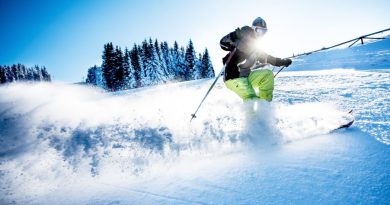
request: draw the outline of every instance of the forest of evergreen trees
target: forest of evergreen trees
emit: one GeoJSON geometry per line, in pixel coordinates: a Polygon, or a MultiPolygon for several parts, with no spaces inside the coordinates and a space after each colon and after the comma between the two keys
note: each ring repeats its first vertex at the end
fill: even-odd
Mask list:
{"type": "Polygon", "coordinates": [[[110,43],[105,44],[102,57],[102,63],[101,67],[95,66],[89,69],[86,81],[86,83],[102,87],[111,91],[121,90],[161,84],[173,81],[184,81],[214,77],[215,75],[207,48],[203,53],[196,54],[192,40],[190,40],[186,48],[180,47],[175,40],[173,47],[168,46],[168,42],[163,42],[159,43],[157,39],[153,41],[150,37],[149,40],[144,40],[141,45],[134,44],[131,50],[126,49],[122,52],[121,48],[110,43]]]}
{"type": "Polygon", "coordinates": [[[20,81],[51,81],[51,77],[46,68],[42,67],[36,66],[29,68],[21,64],[15,64],[11,66],[0,66],[0,84],[13,82],[20,81]]]}

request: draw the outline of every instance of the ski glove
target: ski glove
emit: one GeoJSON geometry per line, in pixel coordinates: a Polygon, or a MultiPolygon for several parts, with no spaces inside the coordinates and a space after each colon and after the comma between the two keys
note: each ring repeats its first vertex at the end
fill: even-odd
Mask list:
{"type": "Polygon", "coordinates": [[[288,58],[284,58],[286,59],[281,59],[280,61],[280,65],[283,66],[288,67],[290,64],[291,66],[292,60],[288,58]]]}

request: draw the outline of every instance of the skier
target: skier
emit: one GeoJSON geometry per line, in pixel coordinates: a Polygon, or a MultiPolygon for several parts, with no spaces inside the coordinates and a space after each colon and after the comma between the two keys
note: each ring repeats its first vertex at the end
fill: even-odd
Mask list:
{"type": "MultiPolygon", "coordinates": [[[[267,26],[265,21],[260,16],[252,22],[252,27],[246,26],[239,28],[225,36],[221,39],[220,43],[221,49],[232,52],[236,48],[235,52],[226,66],[225,70],[224,81],[226,86],[241,97],[244,101],[252,99],[262,99],[267,101],[271,101],[273,97],[274,83],[274,76],[272,70],[264,69],[252,71],[253,68],[256,67],[257,63],[270,64],[276,66],[283,66],[287,67],[292,63],[291,59],[286,58],[284,59],[274,57],[256,48],[256,42],[264,36],[267,31],[267,26]],[[259,96],[257,96],[254,89],[259,89],[259,96]]],[[[230,53],[223,58],[223,63],[225,64],[230,54],[230,53]]]]}

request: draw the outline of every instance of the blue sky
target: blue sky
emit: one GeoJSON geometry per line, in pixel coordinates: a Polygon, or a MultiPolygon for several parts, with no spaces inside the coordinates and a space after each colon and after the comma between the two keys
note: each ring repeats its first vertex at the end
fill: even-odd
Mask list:
{"type": "Polygon", "coordinates": [[[86,75],[88,68],[94,65],[100,65],[103,46],[106,42],[111,42],[122,47],[131,47],[135,43],[140,43],[143,39],[151,37],[163,41],[167,41],[171,45],[176,39],[181,46],[186,46],[190,37],[194,42],[195,48],[199,53],[208,47],[216,71],[222,66],[220,58],[227,53],[219,49],[219,41],[224,35],[238,27],[250,24],[255,17],[262,16],[268,23],[269,31],[262,42],[265,51],[273,55],[281,57],[290,56],[295,53],[313,50],[368,33],[373,32],[390,27],[390,2],[385,0],[365,0],[355,1],[349,0],[341,1],[337,0],[315,1],[305,0],[283,1],[244,0],[240,1],[232,0],[203,0],[191,1],[169,0],[114,0],[110,1],[98,0],[0,0],[0,65],[6,65],[20,63],[31,66],[36,64],[46,66],[57,82],[74,82],[81,81],[86,75]]]}

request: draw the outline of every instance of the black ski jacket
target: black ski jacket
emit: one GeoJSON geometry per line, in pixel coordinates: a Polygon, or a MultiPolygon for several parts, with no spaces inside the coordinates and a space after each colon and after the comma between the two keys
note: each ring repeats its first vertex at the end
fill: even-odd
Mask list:
{"type": "MultiPolygon", "coordinates": [[[[268,63],[275,66],[281,66],[283,62],[281,58],[277,58],[270,55],[256,48],[256,42],[257,40],[255,31],[249,26],[243,26],[245,27],[239,28],[223,37],[220,41],[220,45],[222,49],[228,51],[232,51],[237,48],[236,52],[226,67],[224,80],[234,79],[240,77],[247,77],[250,72],[250,68],[258,61],[261,63],[267,64],[268,63]]],[[[229,54],[223,58],[223,63],[225,64],[229,54]]]]}

